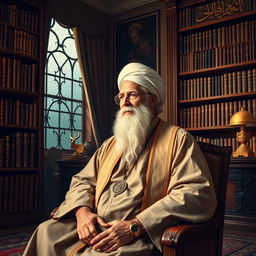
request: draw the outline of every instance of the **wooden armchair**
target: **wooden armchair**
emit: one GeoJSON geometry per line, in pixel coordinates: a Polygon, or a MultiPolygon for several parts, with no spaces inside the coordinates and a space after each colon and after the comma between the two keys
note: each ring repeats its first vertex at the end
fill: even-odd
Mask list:
{"type": "Polygon", "coordinates": [[[223,229],[224,225],[225,203],[228,177],[229,163],[231,152],[231,147],[221,147],[206,143],[198,143],[205,157],[212,175],[218,203],[214,216],[207,222],[199,224],[184,224],[171,227],[165,230],[161,240],[163,248],[163,255],[166,256],[222,256],[223,229]]]}

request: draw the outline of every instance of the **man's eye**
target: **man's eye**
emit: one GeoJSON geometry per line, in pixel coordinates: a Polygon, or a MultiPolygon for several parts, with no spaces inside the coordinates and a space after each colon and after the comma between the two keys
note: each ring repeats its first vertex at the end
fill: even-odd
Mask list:
{"type": "Polygon", "coordinates": [[[124,97],[124,95],[118,95],[119,99],[123,99],[124,97]]]}
{"type": "Polygon", "coordinates": [[[130,96],[134,98],[136,98],[138,95],[135,93],[131,93],[130,96]]]}

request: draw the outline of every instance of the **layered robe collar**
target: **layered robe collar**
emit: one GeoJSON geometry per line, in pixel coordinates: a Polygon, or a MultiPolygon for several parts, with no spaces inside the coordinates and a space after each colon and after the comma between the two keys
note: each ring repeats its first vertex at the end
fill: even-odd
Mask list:
{"type": "MultiPolygon", "coordinates": [[[[151,127],[149,131],[147,140],[151,142],[150,149],[149,158],[147,167],[146,172],[146,179],[144,187],[144,193],[141,210],[145,209],[160,199],[166,194],[169,183],[172,159],[172,153],[173,149],[174,141],[178,127],[173,125],[170,125],[165,122],[157,117],[152,122],[151,127]]],[[[101,195],[106,186],[110,180],[112,174],[115,168],[122,156],[122,153],[118,152],[115,146],[115,137],[112,137],[109,142],[109,144],[105,154],[99,166],[99,171],[97,180],[95,202],[96,209],[101,195]]]]}

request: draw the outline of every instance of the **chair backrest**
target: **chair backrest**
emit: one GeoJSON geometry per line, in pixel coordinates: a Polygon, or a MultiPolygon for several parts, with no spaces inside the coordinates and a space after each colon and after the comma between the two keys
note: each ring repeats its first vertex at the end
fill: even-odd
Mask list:
{"type": "Polygon", "coordinates": [[[221,255],[223,235],[224,218],[225,212],[225,208],[226,196],[228,177],[230,157],[232,152],[231,147],[221,147],[206,143],[200,142],[199,141],[199,145],[205,157],[212,175],[215,190],[218,203],[215,213],[214,218],[218,220],[217,222],[219,226],[217,234],[218,250],[219,251],[217,255],[221,255]]]}
{"type": "Polygon", "coordinates": [[[163,255],[166,256],[222,256],[223,231],[225,208],[225,203],[229,168],[229,164],[231,153],[231,147],[221,147],[206,143],[199,142],[199,145],[205,157],[212,175],[218,203],[214,216],[206,222],[194,224],[190,223],[185,223],[167,228],[164,232],[161,240],[163,248],[163,255]]]}
{"type": "Polygon", "coordinates": [[[205,157],[212,175],[215,190],[218,202],[218,206],[216,211],[225,210],[225,203],[227,187],[228,174],[229,168],[229,164],[231,153],[231,147],[222,147],[216,146],[212,144],[200,142],[198,143],[205,157]]]}

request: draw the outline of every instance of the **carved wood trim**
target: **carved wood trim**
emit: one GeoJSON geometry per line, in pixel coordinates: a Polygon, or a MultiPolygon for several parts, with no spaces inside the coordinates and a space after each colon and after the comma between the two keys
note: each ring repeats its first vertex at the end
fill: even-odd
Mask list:
{"type": "Polygon", "coordinates": [[[177,7],[173,7],[166,9],[167,23],[167,39],[166,48],[167,58],[165,67],[167,68],[166,73],[166,95],[167,95],[166,99],[167,117],[167,121],[174,124],[178,124],[177,109],[178,104],[177,100],[178,98],[177,85],[177,71],[178,73],[177,66],[178,61],[177,58],[177,53],[178,49],[177,44],[178,39],[177,38],[177,7]]]}

